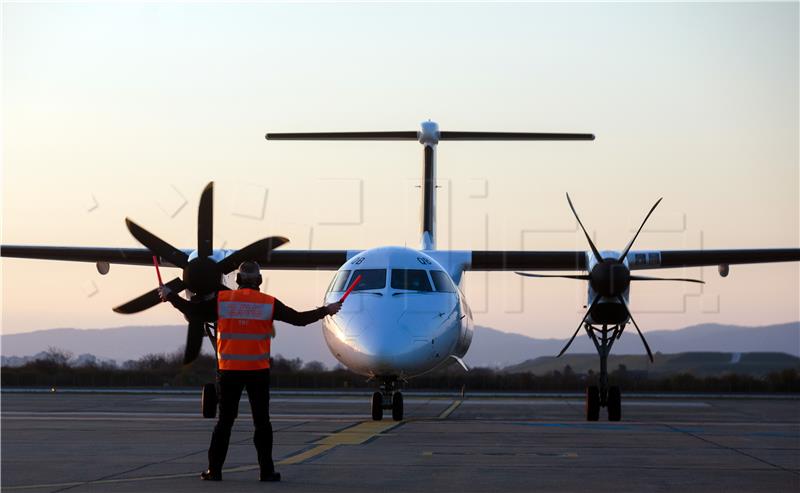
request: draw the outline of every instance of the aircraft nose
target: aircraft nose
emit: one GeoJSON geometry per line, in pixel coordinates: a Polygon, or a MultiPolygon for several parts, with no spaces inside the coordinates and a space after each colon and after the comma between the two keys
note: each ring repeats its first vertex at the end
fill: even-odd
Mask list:
{"type": "Polygon", "coordinates": [[[370,359],[372,366],[378,370],[391,371],[401,365],[401,361],[405,355],[412,351],[413,347],[411,339],[408,335],[396,330],[373,327],[372,330],[363,331],[360,337],[360,344],[363,354],[370,359]]]}

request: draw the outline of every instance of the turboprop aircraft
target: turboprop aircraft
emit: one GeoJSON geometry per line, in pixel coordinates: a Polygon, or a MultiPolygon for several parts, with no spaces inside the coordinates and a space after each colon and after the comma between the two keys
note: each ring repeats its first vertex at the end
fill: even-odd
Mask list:
{"type": "MultiPolygon", "coordinates": [[[[361,279],[339,313],[323,320],[323,335],[333,355],[348,369],[377,381],[381,387],[372,397],[372,419],[381,420],[385,409],[391,409],[393,420],[403,419],[403,398],[399,386],[408,379],[454,361],[467,369],[463,359],[472,341],[473,317],[460,286],[465,271],[518,271],[521,275],[547,277],[522,271],[576,271],[582,274],[555,276],[589,281],[589,308],[562,354],[583,326],[596,345],[601,362],[599,385],[586,388],[586,419],[599,420],[599,407],[607,407],[610,421],[621,419],[621,398],[619,388],[608,386],[606,363],[611,346],[630,321],[636,327],[651,357],[650,349],[627,308],[631,281],[699,281],[683,279],[646,277],[630,274],[633,270],[717,265],[725,277],[731,264],[800,261],[800,248],[785,249],[646,251],[631,250],[643,224],[622,252],[599,252],[587,234],[591,251],[508,251],[442,250],[436,249],[436,151],[439,141],[456,140],[592,141],[593,134],[569,133],[524,133],[440,131],[437,124],[428,120],[418,131],[383,132],[267,133],[266,140],[367,140],[418,141],[423,147],[421,242],[419,249],[387,246],[363,250],[289,250],[278,248],[289,240],[280,236],[265,238],[239,250],[213,249],[213,182],[204,189],[199,204],[197,249],[178,249],[126,218],[129,232],[147,248],[122,248],[3,245],[0,251],[2,257],[93,262],[101,274],[108,273],[110,263],[152,266],[154,255],[164,266],[182,268],[182,275],[166,283],[175,291],[186,290],[193,299],[212,296],[243,260],[257,260],[265,270],[336,270],[324,298],[327,303],[338,300],[360,275],[361,279]]],[[[213,326],[189,322],[184,362],[188,364],[198,356],[204,336],[213,337],[213,326]]],[[[113,309],[119,313],[137,313],[161,302],[155,289],[113,309]]],[[[585,234],[584,228],[568,196],[569,204],[585,234]]]]}

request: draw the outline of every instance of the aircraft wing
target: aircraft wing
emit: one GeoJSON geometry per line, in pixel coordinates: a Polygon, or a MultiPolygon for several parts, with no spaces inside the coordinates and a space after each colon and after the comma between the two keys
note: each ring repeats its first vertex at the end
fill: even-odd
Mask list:
{"type": "MultiPolygon", "coordinates": [[[[630,251],[627,256],[631,270],[742,264],[776,262],[800,261],[800,247],[777,249],[686,250],[664,250],[630,251]]],[[[466,270],[483,271],[543,270],[584,271],[587,265],[587,251],[470,251],[465,266],[466,270]]],[[[152,253],[144,248],[82,247],[18,245],[1,245],[0,257],[66,261],[137,265],[152,265],[152,253]]],[[[257,260],[263,268],[279,270],[336,270],[359,250],[288,250],[278,249],[257,260]]],[[[159,258],[163,266],[173,266],[167,259],[159,258]]],[[[447,256],[447,250],[438,252],[447,256]]],[[[188,255],[192,250],[182,250],[188,255]]]]}
{"type": "MultiPolygon", "coordinates": [[[[800,261],[800,248],[783,248],[781,249],[740,249],[718,250],[664,250],[630,251],[627,256],[631,270],[742,264],[800,261]]],[[[543,270],[584,271],[587,267],[587,252],[581,251],[471,251],[471,263],[466,266],[466,270],[481,271],[526,270],[530,271],[543,270]]]]}
{"type": "MultiPolygon", "coordinates": [[[[93,263],[104,262],[111,264],[140,265],[152,266],[152,253],[146,248],[80,247],[17,245],[1,245],[0,250],[0,257],[64,261],[93,262],[93,263]]],[[[276,250],[271,252],[263,258],[257,260],[264,269],[288,270],[337,270],[348,258],[348,250],[276,250]]],[[[173,266],[167,259],[159,258],[161,264],[168,267],[173,266]]],[[[192,249],[182,249],[188,256],[192,249]]]]}
{"type": "Polygon", "coordinates": [[[782,248],[780,249],[741,249],[719,250],[675,250],[653,251],[631,251],[628,255],[628,260],[632,270],[643,269],[690,267],[722,265],[745,264],[800,261],[800,248],[782,248]]]}
{"type": "Polygon", "coordinates": [[[586,269],[586,252],[582,251],[471,251],[471,260],[466,270],[481,271],[524,270],[563,270],[582,271],[586,269]]]}

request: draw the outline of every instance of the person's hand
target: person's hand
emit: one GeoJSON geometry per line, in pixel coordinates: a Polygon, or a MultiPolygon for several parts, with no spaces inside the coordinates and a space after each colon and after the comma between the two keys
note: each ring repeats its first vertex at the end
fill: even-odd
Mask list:
{"type": "Polygon", "coordinates": [[[342,302],[337,302],[326,305],[325,308],[328,316],[329,315],[334,315],[340,311],[342,304],[342,302]]]}
{"type": "Polygon", "coordinates": [[[162,302],[164,302],[168,301],[168,297],[172,294],[173,291],[169,287],[165,285],[161,285],[158,289],[158,293],[160,298],[162,302]]]}

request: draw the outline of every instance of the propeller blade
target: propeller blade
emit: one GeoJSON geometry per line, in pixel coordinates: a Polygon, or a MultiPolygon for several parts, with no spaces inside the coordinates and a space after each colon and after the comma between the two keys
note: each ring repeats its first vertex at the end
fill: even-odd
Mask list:
{"type": "Polygon", "coordinates": [[[626,302],[624,298],[621,295],[617,297],[620,302],[625,308],[628,316],[636,329],[640,337],[647,352],[649,358],[651,362],[655,362],[650,348],[643,334],[638,325],[634,319],[626,302]]]}
{"type": "Polygon", "coordinates": [[[289,241],[286,237],[275,236],[259,240],[233,253],[219,262],[218,265],[223,274],[229,273],[236,269],[241,263],[247,260],[257,260],[267,256],[270,251],[281,246],[289,241]]]}
{"type": "Polygon", "coordinates": [[[622,263],[630,250],[639,234],[643,228],[648,219],[655,209],[663,199],[663,197],[658,199],[658,200],[652,207],[645,218],[642,222],[639,228],[634,236],[630,241],[625,248],[623,252],[618,259],[618,263],[622,263]]]}
{"type": "Polygon", "coordinates": [[[602,262],[603,259],[593,242],[581,221],[574,207],[570,198],[569,194],[567,192],[566,196],[570,207],[575,217],[584,233],[597,262],[602,262]]]}
{"type": "Polygon", "coordinates": [[[183,364],[187,365],[193,362],[198,356],[201,350],[203,339],[205,335],[205,322],[201,321],[190,321],[188,326],[186,343],[183,364]]]}
{"type": "Polygon", "coordinates": [[[629,277],[631,281],[679,281],[696,283],[705,284],[703,280],[692,279],[686,278],[660,278],[656,277],[644,276],[633,275],[629,277]]]}
{"type": "Polygon", "coordinates": [[[188,263],[188,255],[143,228],[128,218],[126,218],[126,225],[130,233],[141,243],[153,253],[177,267],[184,268],[188,263]]]}
{"type": "MultiPolygon", "coordinates": [[[[113,308],[114,312],[122,314],[131,314],[143,311],[156,305],[161,302],[157,289],[154,289],[128,302],[113,308]]],[[[178,292],[184,290],[185,286],[183,282],[180,278],[176,278],[165,284],[174,292],[178,292]]]]}
{"type": "Polygon", "coordinates": [[[547,275],[528,273],[515,271],[515,274],[526,277],[543,278],[560,278],[580,280],[589,280],[591,276],[587,275],[547,275]]]}
{"type": "Polygon", "coordinates": [[[213,193],[214,183],[210,182],[202,192],[198,209],[197,249],[199,257],[207,257],[213,254],[213,193]]]}
{"type": "Polygon", "coordinates": [[[596,296],[590,305],[585,314],[574,333],[567,343],[561,351],[556,357],[561,357],[569,347],[572,343],[580,330],[582,328],[585,321],[588,317],[592,310],[599,300],[601,296],[596,296]]]}

